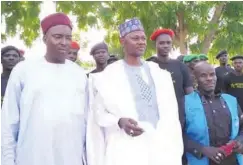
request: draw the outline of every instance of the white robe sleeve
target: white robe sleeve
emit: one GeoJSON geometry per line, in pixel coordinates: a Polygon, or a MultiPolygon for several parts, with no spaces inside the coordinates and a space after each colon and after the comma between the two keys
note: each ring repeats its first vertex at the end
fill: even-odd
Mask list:
{"type": "MultiPolygon", "coordinates": [[[[86,78],[86,82],[85,95],[85,100],[84,105],[85,103],[84,116],[84,123],[82,131],[83,130],[84,130],[83,135],[83,139],[84,139],[88,138],[86,137],[87,127],[87,119],[89,108],[89,93],[88,82],[86,78]]],[[[86,165],[87,165],[87,161],[86,148],[86,139],[84,142],[84,147],[83,145],[84,150],[83,155],[83,164],[86,165]]]]}
{"type": "Polygon", "coordinates": [[[95,117],[97,124],[101,127],[111,127],[115,129],[120,129],[118,123],[120,117],[116,116],[115,115],[110,113],[106,110],[107,108],[105,106],[104,101],[102,97],[99,92],[98,90],[94,98],[94,102],[93,106],[92,110],[93,109],[95,113],[95,117]]]}
{"type": "Polygon", "coordinates": [[[88,85],[88,81],[86,81],[85,94],[85,99],[84,106],[85,104],[84,108],[85,106],[84,111],[84,119],[85,123],[84,121],[85,124],[83,126],[83,130],[85,130],[84,134],[83,135],[85,140],[86,133],[87,121],[87,117],[89,109],[89,92],[88,85]]]}
{"type": "Polygon", "coordinates": [[[2,159],[1,161],[2,165],[13,165],[15,164],[16,152],[16,147],[19,129],[20,119],[20,100],[22,88],[21,85],[20,74],[21,68],[17,65],[12,71],[7,86],[3,103],[2,108],[2,118],[1,116],[2,121],[1,122],[2,126],[1,137],[2,159]]]}
{"type": "Polygon", "coordinates": [[[165,158],[165,163],[170,164],[177,165],[181,165],[182,163],[182,156],[184,151],[181,126],[179,119],[178,106],[175,93],[173,84],[172,79],[170,74],[168,74],[168,84],[166,87],[167,91],[166,92],[166,96],[168,101],[166,106],[167,108],[164,112],[164,117],[162,117],[162,120],[166,120],[163,122],[167,125],[162,125],[166,137],[163,141],[165,146],[166,146],[164,158],[165,158]]]}

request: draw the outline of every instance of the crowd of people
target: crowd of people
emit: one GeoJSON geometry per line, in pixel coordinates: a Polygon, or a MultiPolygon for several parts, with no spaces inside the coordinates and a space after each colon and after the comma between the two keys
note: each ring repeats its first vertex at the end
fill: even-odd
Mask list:
{"type": "Polygon", "coordinates": [[[140,20],[136,18],[127,20],[119,26],[120,41],[124,55],[122,60],[110,54],[106,42],[101,42],[93,46],[90,52],[96,62],[96,68],[87,74],[76,62],[80,48],[79,44],[72,40],[72,24],[68,16],[62,13],[54,13],[44,18],[41,22],[44,42],[46,46],[46,54],[38,59],[29,61],[24,59],[24,52],[13,46],[4,47],[1,51],[1,58],[3,70],[1,77],[2,116],[1,125],[1,139],[2,165],[143,165],[163,165],[167,164],[178,165],[243,165],[243,117],[242,113],[243,105],[243,55],[238,55],[231,57],[233,68],[228,63],[228,51],[220,51],[216,56],[220,63],[219,67],[215,68],[208,61],[207,54],[196,54],[182,55],[175,59],[170,58],[174,34],[172,30],[159,28],[152,33],[150,39],[156,46],[156,55],[145,60],[141,59],[146,49],[147,41],[143,26],[140,20]]]}

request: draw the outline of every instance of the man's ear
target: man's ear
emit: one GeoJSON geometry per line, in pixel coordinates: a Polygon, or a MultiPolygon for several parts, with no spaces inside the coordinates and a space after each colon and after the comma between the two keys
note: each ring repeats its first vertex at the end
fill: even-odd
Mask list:
{"type": "Polygon", "coordinates": [[[42,39],[45,44],[46,44],[46,36],[44,35],[42,39]]]}
{"type": "Polygon", "coordinates": [[[48,40],[47,35],[48,34],[44,34],[43,38],[42,38],[44,43],[46,44],[47,40],[48,40]]]}
{"type": "Polygon", "coordinates": [[[124,45],[124,40],[125,42],[124,38],[125,37],[121,38],[120,37],[120,42],[123,47],[124,45]]]}

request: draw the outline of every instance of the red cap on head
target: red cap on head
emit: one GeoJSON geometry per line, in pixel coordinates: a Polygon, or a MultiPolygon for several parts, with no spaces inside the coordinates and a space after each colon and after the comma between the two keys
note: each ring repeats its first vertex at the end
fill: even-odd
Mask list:
{"type": "Polygon", "coordinates": [[[156,29],[158,30],[154,31],[150,37],[151,40],[154,41],[155,41],[158,36],[162,34],[168,34],[172,39],[174,36],[174,32],[170,29],[156,29]]]}
{"type": "Polygon", "coordinates": [[[41,23],[41,27],[44,34],[50,29],[48,28],[50,28],[57,25],[66,25],[70,27],[72,30],[72,24],[69,18],[66,14],[62,13],[55,13],[50,15],[49,15],[42,20],[41,23]]]}
{"type": "Polygon", "coordinates": [[[80,47],[79,44],[77,42],[73,41],[72,41],[71,45],[71,49],[78,49],[79,51],[80,47]]]}
{"type": "Polygon", "coordinates": [[[24,56],[25,52],[24,50],[20,49],[19,48],[20,55],[23,56],[24,56]]]}

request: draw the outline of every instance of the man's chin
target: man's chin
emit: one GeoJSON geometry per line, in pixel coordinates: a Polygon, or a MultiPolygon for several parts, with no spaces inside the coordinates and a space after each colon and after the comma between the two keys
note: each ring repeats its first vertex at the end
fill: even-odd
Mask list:
{"type": "Polygon", "coordinates": [[[139,53],[135,53],[130,56],[137,57],[141,57],[145,54],[140,52],[139,53]]]}
{"type": "Polygon", "coordinates": [[[243,69],[235,69],[236,72],[243,72],[243,69]]]}
{"type": "Polygon", "coordinates": [[[215,88],[216,87],[208,87],[206,91],[209,93],[210,93],[214,92],[215,88]]]}
{"type": "Polygon", "coordinates": [[[140,57],[144,55],[145,53],[145,51],[139,51],[137,52],[136,52],[135,56],[140,57]]]}
{"type": "Polygon", "coordinates": [[[53,62],[60,63],[64,63],[66,59],[66,57],[64,56],[59,56],[53,59],[56,60],[53,62]]]}
{"type": "Polygon", "coordinates": [[[158,56],[164,57],[168,57],[169,55],[169,53],[163,53],[165,52],[158,54],[158,56]]]}
{"type": "Polygon", "coordinates": [[[7,67],[7,70],[11,71],[14,67],[15,66],[9,66],[11,67],[7,67]]]}

